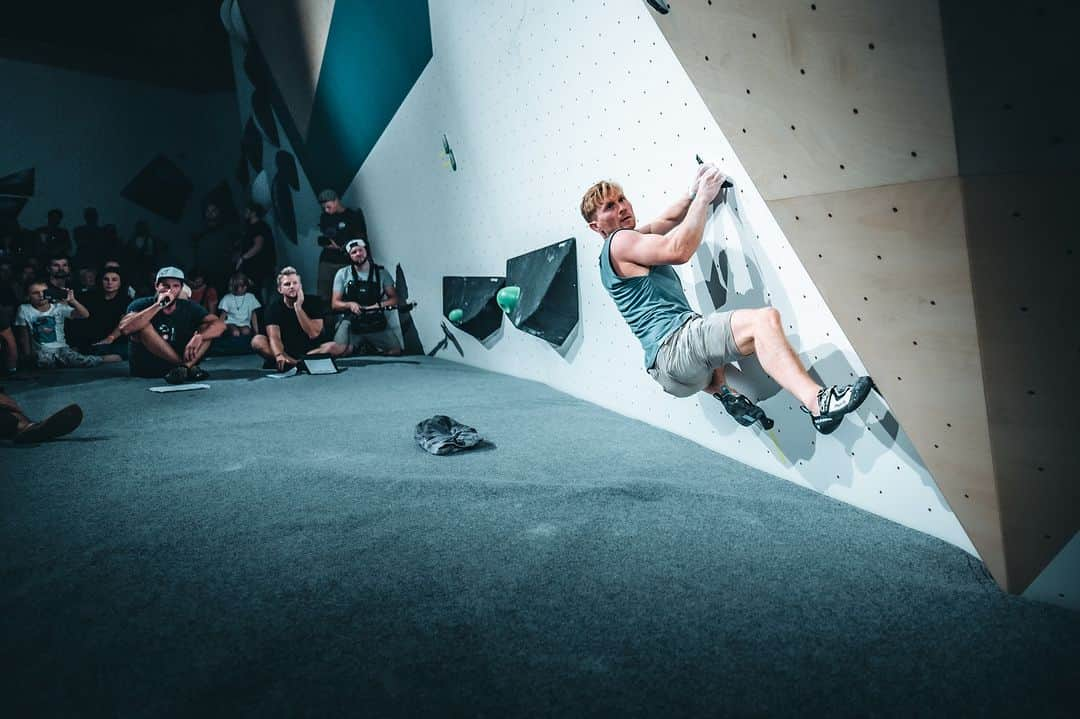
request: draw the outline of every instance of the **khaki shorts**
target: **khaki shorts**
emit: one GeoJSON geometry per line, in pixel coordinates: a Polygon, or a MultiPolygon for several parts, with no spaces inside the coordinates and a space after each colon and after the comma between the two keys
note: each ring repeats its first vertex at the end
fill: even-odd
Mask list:
{"type": "Polygon", "coordinates": [[[734,311],[717,311],[705,317],[693,316],[666,338],[659,351],[654,366],[647,371],[668,394],[678,397],[688,397],[702,390],[711,383],[714,369],[737,360],[743,356],[739,353],[731,327],[731,318],[734,311]]]}
{"type": "Polygon", "coordinates": [[[362,333],[351,331],[351,323],[348,319],[344,319],[339,323],[334,336],[334,341],[339,344],[346,345],[352,345],[354,349],[366,342],[380,352],[387,352],[402,349],[396,334],[389,326],[381,331],[362,333]]]}

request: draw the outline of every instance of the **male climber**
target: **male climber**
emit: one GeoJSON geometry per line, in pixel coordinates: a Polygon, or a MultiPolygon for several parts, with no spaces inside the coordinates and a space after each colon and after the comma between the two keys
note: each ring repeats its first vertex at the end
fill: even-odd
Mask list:
{"type": "Polygon", "coordinates": [[[712,394],[743,427],[759,421],[768,430],[773,424],[760,408],[725,385],[725,365],[755,353],[762,367],[775,381],[801,400],[817,431],[828,435],[838,427],[844,415],[857,409],[874,385],[870,377],[859,377],[853,385],[821,387],[808,374],[785,337],[779,312],[772,307],[714,312],[704,317],[691,310],[673,266],[689,262],[699,246],[711,205],[726,178],[714,164],[700,165],[691,191],[650,222],[638,225],[632,206],[617,183],[600,180],[585,192],[580,210],[589,227],[605,239],[600,258],[600,272],[603,285],[645,350],[645,369],[667,393],[686,398],[701,390],[712,394]]]}

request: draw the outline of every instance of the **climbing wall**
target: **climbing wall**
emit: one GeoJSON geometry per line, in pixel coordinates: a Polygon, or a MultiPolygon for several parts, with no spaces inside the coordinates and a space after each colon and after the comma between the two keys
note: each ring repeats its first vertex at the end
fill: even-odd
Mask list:
{"type": "MultiPolygon", "coordinates": [[[[1078,414],[1048,389],[1061,374],[1059,357],[1075,357],[1080,336],[1058,311],[1080,299],[1068,278],[1073,239],[1064,210],[1076,186],[1077,146],[1066,141],[1069,113],[1046,76],[1069,67],[1059,30],[1078,14],[1060,2],[1021,11],[1004,3],[848,3],[708,1],[680,3],[654,17],[765,199],[853,346],[876,379],[905,430],[995,577],[1012,591],[1023,591],[1078,529],[1080,501],[1071,478],[1078,468],[1064,447],[1078,414]],[[984,61],[991,50],[999,57],[994,71],[984,61]]],[[[1080,601],[1059,593],[1064,603],[1080,601]]]]}
{"type": "MultiPolygon", "coordinates": [[[[660,19],[638,0],[592,0],[553,4],[522,1],[463,4],[433,0],[428,5],[433,56],[377,141],[345,195],[346,204],[362,207],[384,264],[406,266],[420,337],[440,357],[535,380],[689,438],[720,453],[981,554],[999,581],[1005,574],[986,407],[963,209],[941,46],[924,36],[941,31],[936,9],[917,2],[910,27],[899,14],[876,19],[881,28],[910,38],[902,48],[863,37],[862,20],[848,10],[834,40],[857,37],[866,56],[887,67],[869,67],[829,46],[827,37],[805,42],[788,17],[777,36],[752,28],[757,4],[724,3],[732,12],[722,32],[748,29],[747,38],[780,56],[717,41],[701,65],[731,69],[740,60],[752,65],[738,82],[709,74],[730,112],[712,110],[709,86],[686,60],[670,25],[689,4],[660,19]],[[577,210],[583,190],[600,178],[621,182],[644,221],[684,194],[696,170],[695,155],[722,165],[735,184],[710,220],[702,247],[692,261],[678,270],[691,304],[702,311],[771,305],[780,311],[799,356],[824,383],[844,382],[871,369],[885,388],[832,436],[818,436],[792,397],[774,385],[753,361],[744,363],[732,381],[759,399],[778,424],[771,432],[738,427],[712,398],[672,399],[643,372],[641,349],[599,284],[597,258],[603,240],[589,230],[577,210]],[[505,277],[507,259],[575,237],[580,321],[565,343],[556,347],[509,324],[480,341],[443,317],[443,277],[505,277]],[[800,87],[798,78],[847,77],[842,105],[821,101],[824,85],[800,87]],[[882,119],[916,108],[895,96],[915,82],[929,94],[915,121],[882,119]],[[888,142],[858,123],[867,118],[888,128],[888,142]],[[797,112],[799,98],[816,104],[813,111],[797,112]]],[[[693,22],[700,42],[716,41],[722,30],[699,32],[704,16],[693,22]]],[[[578,447],[582,453],[618,452],[618,439],[605,447],[578,447]]],[[[315,201],[303,181],[297,207],[315,201]]],[[[433,398],[433,411],[456,413],[433,398]]],[[[363,111],[362,92],[348,111],[363,111]]]]}

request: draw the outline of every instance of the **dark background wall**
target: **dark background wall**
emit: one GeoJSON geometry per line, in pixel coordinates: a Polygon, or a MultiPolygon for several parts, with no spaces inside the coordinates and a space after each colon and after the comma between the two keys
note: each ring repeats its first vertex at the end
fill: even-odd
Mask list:
{"type": "Polygon", "coordinates": [[[0,135],[7,140],[0,151],[0,175],[32,167],[36,169],[36,192],[19,216],[22,226],[33,227],[44,224],[47,210],[56,206],[65,212],[64,225],[70,229],[82,223],[82,209],[94,205],[100,210],[102,223],[116,223],[122,237],[129,237],[137,220],[149,220],[152,230],[168,242],[179,263],[189,260],[189,236],[200,227],[202,194],[232,174],[239,154],[235,137],[238,119],[234,92],[200,93],[152,86],[138,81],[103,76],[16,61],[0,60],[0,86],[5,97],[13,99],[0,116],[0,135]],[[121,196],[122,189],[159,153],[169,159],[192,181],[193,189],[178,223],[146,210],[121,196]]]}

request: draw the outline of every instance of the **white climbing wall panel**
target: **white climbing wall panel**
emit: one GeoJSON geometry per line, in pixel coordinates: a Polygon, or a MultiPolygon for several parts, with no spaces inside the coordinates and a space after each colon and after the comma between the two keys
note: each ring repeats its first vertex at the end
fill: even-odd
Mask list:
{"type": "MultiPolygon", "coordinates": [[[[635,0],[546,3],[525,1],[462,3],[434,0],[430,4],[434,57],[346,193],[346,204],[362,206],[385,265],[403,264],[418,310],[413,314],[427,350],[435,346],[449,325],[465,352],[460,357],[451,344],[438,356],[537,381],[676,433],[730,457],[945,540],[974,553],[974,549],[901,428],[895,428],[886,405],[875,395],[851,422],[829,437],[818,437],[792,397],[774,387],[754,365],[746,367],[740,384],[759,397],[778,425],[770,433],[740,428],[708,397],[679,400],[664,395],[642,369],[641,350],[600,285],[596,261],[602,240],[588,229],[577,210],[583,190],[599,178],[622,183],[642,220],[659,211],[686,189],[695,172],[695,153],[722,165],[735,181],[737,213],[722,206],[696,259],[679,270],[691,303],[706,313],[717,294],[715,259],[722,249],[731,264],[724,308],[772,305],[780,310],[799,354],[825,382],[844,382],[865,369],[643,4],[635,0]],[[501,335],[485,347],[440,317],[443,275],[503,275],[507,258],[569,237],[578,238],[581,321],[578,332],[561,351],[505,323],[501,335]],[[452,171],[442,152],[444,133],[454,153],[458,171],[452,171]]],[[[618,452],[618,436],[594,452],[618,452]]]]}

